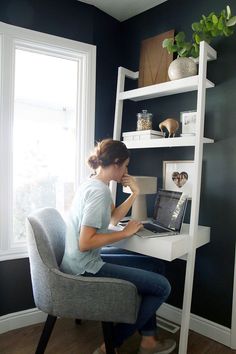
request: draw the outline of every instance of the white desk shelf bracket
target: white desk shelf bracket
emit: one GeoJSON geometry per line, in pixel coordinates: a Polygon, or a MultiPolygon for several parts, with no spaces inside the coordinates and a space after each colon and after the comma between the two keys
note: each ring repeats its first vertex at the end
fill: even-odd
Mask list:
{"type": "MultiPolygon", "coordinates": [[[[120,93],[124,91],[125,82],[125,78],[136,79],[138,78],[139,72],[135,73],[129,70],[122,67],[119,67],[118,72],[117,85],[116,98],[115,115],[114,122],[113,139],[116,140],[120,140],[121,136],[122,115],[123,111],[123,100],[119,99],[120,93]]],[[[117,184],[116,182],[112,181],[110,187],[114,203],[115,203],[117,184]]]]}
{"type": "Polygon", "coordinates": [[[191,305],[193,281],[195,262],[197,233],[199,214],[200,197],[202,164],[203,146],[203,134],[204,130],[205,108],[206,86],[207,57],[211,56],[212,59],[216,59],[216,52],[205,42],[200,42],[199,72],[198,76],[199,76],[197,100],[196,144],[194,155],[194,170],[195,181],[193,181],[192,200],[190,220],[190,230],[189,232],[191,241],[187,258],[185,281],[184,297],[182,315],[179,350],[179,354],[183,354],[187,353],[188,333],[189,329],[191,305]]]}

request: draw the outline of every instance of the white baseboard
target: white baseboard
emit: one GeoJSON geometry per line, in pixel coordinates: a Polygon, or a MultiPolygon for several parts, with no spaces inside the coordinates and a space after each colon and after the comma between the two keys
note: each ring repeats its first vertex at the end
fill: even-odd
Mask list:
{"type": "MultiPolygon", "coordinates": [[[[198,316],[191,313],[190,318],[190,329],[200,334],[216,341],[229,347],[231,346],[231,329],[218,324],[198,316]]],[[[160,316],[168,320],[181,325],[181,316],[182,310],[173,306],[164,303],[157,312],[158,316],[160,316]]]]}
{"type": "Polygon", "coordinates": [[[3,333],[19,328],[43,322],[46,320],[47,315],[41,311],[36,308],[26,310],[13,313],[5,315],[0,317],[0,334],[3,333]]]}
{"type": "MultiPolygon", "coordinates": [[[[223,344],[229,347],[231,346],[231,332],[230,328],[225,327],[193,314],[191,314],[190,319],[190,329],[198,333],[223,344]]],[[[18,312],[5,315],[0,317],[0,334],[19,328],[42,322],[46,320],[47,315],[41,311],[36,308],[18,312]]],[[[157,314],[167,320],[171,321],[180,325],[181,323],[181,314],[182,310],[168,304],[163,304],[159,309],[157,314]]]]}

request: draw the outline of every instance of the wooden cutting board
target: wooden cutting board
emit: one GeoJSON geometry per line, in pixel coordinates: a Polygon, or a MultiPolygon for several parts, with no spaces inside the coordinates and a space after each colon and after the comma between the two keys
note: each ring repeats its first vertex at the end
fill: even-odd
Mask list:
{"type": "Polygon", "coordinates": [[[169,38],[174,38],[174,30],[169,31],[150,38],[146,39],[141,42],[140,60],[139,67],[139,74],[138,87],[142,87],[164,82],[169,81],[168,74],[168,68],[170,64],[173,60],[173,54],[168,54],[168,51],[164,48],[162,48],[162,43],[164,39],[169,38]]]}

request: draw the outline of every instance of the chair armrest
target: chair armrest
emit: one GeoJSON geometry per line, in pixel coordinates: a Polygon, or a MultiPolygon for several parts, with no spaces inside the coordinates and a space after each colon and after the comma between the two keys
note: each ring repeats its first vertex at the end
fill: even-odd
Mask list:
{"type": "Polygon", "coordinates": [[[135,323],[140,303],[140,297],[138,294],[136,286],[130,282],[125,280],[111,278],[91,277],[77,276],[64,273],[57,269],[51,269],[50,274],[50,278],[53,307],[53,311],[52,315],[84,319],[128,323],[135,323]]]}

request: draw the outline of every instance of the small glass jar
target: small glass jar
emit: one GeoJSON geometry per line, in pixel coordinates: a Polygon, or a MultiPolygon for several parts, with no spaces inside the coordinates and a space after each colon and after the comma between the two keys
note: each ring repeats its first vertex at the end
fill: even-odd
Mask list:
{"type": "Polygon", "coordinates": [[[137,131],[144,130],[151,130],[152,128],[152,113],[148,113],[148,111],[146,110],[142,110],[142,113],[138,113],[137,116],[137,131]]]}

